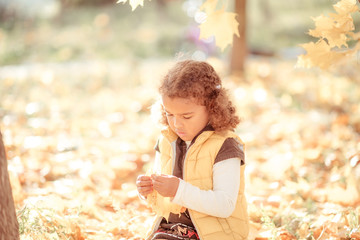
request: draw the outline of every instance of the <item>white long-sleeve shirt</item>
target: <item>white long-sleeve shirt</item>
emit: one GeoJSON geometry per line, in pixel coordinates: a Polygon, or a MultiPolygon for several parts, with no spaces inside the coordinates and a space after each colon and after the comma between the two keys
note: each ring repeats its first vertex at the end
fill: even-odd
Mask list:
{"type": "Polygon", "coordinates": [[[225,218],[230,216],[234,210],[237,199],[238,192],[240,184],[240,168],[241,162],[240,158],[229,158],[231,159],[223,160],[213,165],[213,190],[203,190],[181,179],[175,196],[172,200],[172,202],[197,211],[206,214],[218,217],[225,218]]]}

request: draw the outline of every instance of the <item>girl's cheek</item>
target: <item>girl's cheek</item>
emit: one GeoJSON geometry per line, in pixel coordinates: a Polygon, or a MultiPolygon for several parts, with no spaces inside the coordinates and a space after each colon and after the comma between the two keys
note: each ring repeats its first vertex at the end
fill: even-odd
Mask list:
{"type": "Polygon", "coordinates": [[[170,126],[173,126],[173,121],[168,117],[167,116],[167,121],[170,126]]]}

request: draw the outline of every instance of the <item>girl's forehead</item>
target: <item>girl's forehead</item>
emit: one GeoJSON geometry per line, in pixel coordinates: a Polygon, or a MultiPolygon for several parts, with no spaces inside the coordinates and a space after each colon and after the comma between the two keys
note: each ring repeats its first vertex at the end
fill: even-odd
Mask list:
{"type": "Polygon", "coordinates": [[[174,113],[179,112],[186,112],[196,110],[196,108],[200,107],[202,106],[198,104],[195,98],[181,98],[177,97],[171,98],[167,96],[163,96],[161,97],[162,101],[162,104],[164,107],[166,111],[174,111],[174,113]]]}

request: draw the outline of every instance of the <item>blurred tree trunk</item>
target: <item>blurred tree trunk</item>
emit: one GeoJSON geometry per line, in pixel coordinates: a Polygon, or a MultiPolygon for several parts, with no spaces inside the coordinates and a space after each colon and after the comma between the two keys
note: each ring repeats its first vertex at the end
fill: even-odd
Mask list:
{"type": "Polygon", "coordinates": [[[7,167],[7,162],[4,144],[3,143],[1,131],[0,132],[0,240],[19,240],[19,228],[17,220],[13,198],[12,191],[9,178],[7,167]]]}
{"type": "Polygon", "coordinates": [[[247,25],[246,16],[246,0],[235,0],[235,12],[237,15],[237,19],[239,23],[239,28],[238,26],[240,37],[234,36],[233,43],[233,45],[231,55],[231,59],[230,70],[231,74],[237,75],[241,77],[244,77],[244,73],[245,69],[244,68],[247,55],[247,44],[246,37],[247,39],[246,32],[246,23],[247,25]]]}

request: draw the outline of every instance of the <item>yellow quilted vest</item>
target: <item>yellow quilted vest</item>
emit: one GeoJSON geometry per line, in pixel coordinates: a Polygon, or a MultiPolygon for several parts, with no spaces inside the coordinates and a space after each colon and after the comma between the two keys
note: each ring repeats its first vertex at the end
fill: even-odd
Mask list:
{"type": "MultiPolygon", "coordinates": [[[[213,165],[216,157],[224,141],[228,138],[234,138],[244,145],[240,138],[234,133],[230,131],[223,133],[216,133],[213,131],[203,131],[196,139],[192,146],[189,148],[184,161],[183,179],[188,182],[204,190],[211,190],[213,187],[213,165]]],[[[201,240],[242,240],[247,239],[249,228],[246,199],[244,195],[244,187],[245,183],[244,174],[245,165],[241,165],[240,186],[235,209],[231,216],[227,218],[221,218],[208,215],[189,209],[190,216],[201,240]]],[[[168,218],[170,213],[179,213],[185,211],[185,208],[171,202],[170,198],[163,197],[155,191],[150,195],[148,195],[148,201],[157,215],[156,219],[151,229],[148,234],[147,240],[151,235],[159,226],[160,222],[163,217],[168,218]]],[[[161,173],[166,174],[172,174],[174,159],[174,154],[172,144],[174,145],[178,136],[168,128],[162,131],[163,137],[160,139],[159,146],[161,154],[161,173]]]]}

